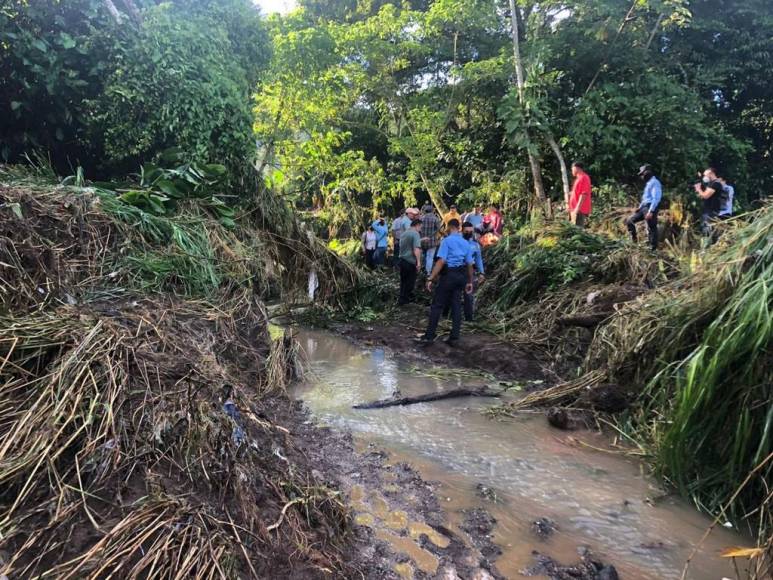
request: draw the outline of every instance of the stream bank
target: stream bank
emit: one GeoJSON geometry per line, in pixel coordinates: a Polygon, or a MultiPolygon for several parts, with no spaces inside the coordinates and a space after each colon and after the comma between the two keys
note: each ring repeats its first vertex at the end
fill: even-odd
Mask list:
{"type": "MultiPolygon", "coordinates": [[[[394,513],[405,510],[399,502],[413,495],[420,480],[436,499],[426,498],[418,512],[437,533],[446,530],[477,555],[479,568],[495,577],[516,578],[529,571],[538,572],[535,552],[567,565],[580,561],[579,551],[589,550],[600,561],[614,566],[622,579],[679,579],[684,563],[711,522],[679,499],[665,494],[647,474],[639,462],[608,452],[610,440],[603,434],[588,432],[568,434],[551,430],[540,415],[525,415],[509,422],[495,422],[481,415],[489,403],[479,399],[466,399],[373,410],[354,410],[351,406],[367,401],[449,389],[483,380],[467,373],[427,365],[421,370],[381,348],[365,347],[326,332],[302,331],[298,335],[309,369],[305,382],[292,393],[309,408],[315,421],[335,432],[351,431],[355,447],[369,457],[377,457],[388,481],[375,483],[349,475],[340,479],[357,522],[402,555],[401,567],[391,570],[406,577],[438,577],[444,565],[428,566],[413,549],[410,519],[394,513]],[[401,476],[410,464],[410,476],[401,476]]],[[[698,549],[686,578],[701,580],[737,578],[729,562],[718,557],[721,548],[744,543],[744,538],[720,528],[698,549]]],[[[436,557],[442,549],[420,534],[422,548],[436,557]]]]}
{"type": "Polygon", "coordinates": [[[388,349],[395,357],[410,364],[425,365],[428,360],[437,365],[480,371],[504,380],[517,379],[523,381],[544,381],[549,376],[555,376],[550,367],[550,360],[545,353],[528,345],[508,343],[486,332],[476,331],[475,326],[465,323],[460,342],[452,347],[444,341],[450,329],[450,321],[441,321],[438,338],[430,347],[417,344],[412,340],[424,334],[427,318],[427,305],[410,304],[391,314],[388,321],[361,322],[357,321],[331,322],[327,325],[330,330],[350,340],[369,347],[388,349]]]}

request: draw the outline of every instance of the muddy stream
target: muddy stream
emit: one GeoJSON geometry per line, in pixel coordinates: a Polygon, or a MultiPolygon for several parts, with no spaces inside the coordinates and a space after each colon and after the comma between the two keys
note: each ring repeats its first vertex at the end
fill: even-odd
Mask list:
{"type": "MultiPolygon", "coordinates": [[[[500,573],[509,579],[522,577],[520,572],[534,563],[532,551],[536,550],[566,564],[578,562],[578,548],[587,547],[603,561],[613,565],[624,580],[679,579],[685,561],[711,522],[677,497],[665,495],[639,462],[608,451],[610,437],[587,431],[567,433],[551,429],[541,414],[528,414],[516,420],[499,421],[487,417],[481,412],[497,400],[470,398],[372,410],[353,410],[352,405],[395,395],[408,396],[455,388],[486,384],[485,378],[428,366],[419,370],[380,349],[360,347],[332,333],[303,330],[298,336],[308,369],[304,384],[296,388],[294,396],[304,401],[317,422],[334,428],[351,430],[360,449],[376,446],[389,454],[389,462],[408,462],[427,481],[433,482],[445,513],[448,528],[465,538],[462,523],[473,508],[483,508],[497,520],[492,539],[503,552],[494,562],[500,573]],[[555,523],[555,531],[543,540],[534,533],[532,522],[543,517],[555,523]]],[[[349,495],[359,523],[375,527],[377,536],[390,542],[397,551],[406,553],[421,570],[423,554],[404,538],[411,536],[410,522],[393,522],[401,515],[392,513],[379,491],[355,487],[349,495]],[[365,507],[364,497],[376,498],[376,509],[365,507]],[[394,532],[404,524],[403,534],[394,532]]],[[[687,577],[696,580],[718,580],[737,577],[729,561],[717,557],[719,550],[746,542],[730,530],[718,528],[696,554],[687,577]]]]}

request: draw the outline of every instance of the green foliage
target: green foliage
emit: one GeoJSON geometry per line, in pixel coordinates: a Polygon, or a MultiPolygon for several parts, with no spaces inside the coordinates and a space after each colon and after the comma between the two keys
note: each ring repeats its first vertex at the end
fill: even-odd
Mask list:
{"type": "MultiPolygon", "coordinates": [[[[396,3],[344,0],[306,1],[301,10],[273,22],[275,56],[268,82],[259,84],[257,133],[266,147],[267,168],[282,167],[287,193],[304,205],[345,213],[354,205],[397,208],[429,199],[437,206],[499,193],[500,177],[524,171],[527,150],[541,159],[546,187],[554,199],[562,199],[561,182],[550,136],[570,160],[582,160],[590,167],[595,182],[640,187],[635,174],[642,163],[653,164],[668,190],[694,198],[686,186],[699,168],[715,163],[737,186],[741,200],[753,182],[755,194],[769,190],[770,126],[768,113],[769,76],[761,73],[771,51],[771,8],[762,0],[752,0],[753,7],[716,0],[697,3],[617,0],[566,2],[559,11],[553,2],[518,2],[521,44],[527,73],[523,104],[512,89],[513,64],[507,3],[445,1],[396,3]],[[357,171],[343,172],[356,159],[357,171]]],[[[526,180],[519,180],[517,196],[523,200],[532,188],[526,180]]],[[[527,203],[512,203],[521,218],[529,215],[527,203]]]]}
{"type": "Polygon", "coordinates": [[[0,14],[0,101],[7,109],[0,116],[3,137],[1,158],[14,160],[33,148],[50,152],[54,165],[64,171],[77,163],[92,174],[121,175],[170,147],[179,147],[189,159],[216,159],[235,171],[247,164],[253,150],[250,93],[268,56],[266,35],[257,10],[248,0],[179,0],[157,4],[149,1],[137,20],[124,13],[117,24],[101,0],[45,1],[15,1],[0,14]]]}
{"type": "Polygon", "coordinates": [[[3,137],[0,143],[0,160],[16,159],[33,150],[49,151],[57,162],[69,157],[79,159],[89,147],[86,134],[90,121],[85,101],[97,97],[101,92],[104,77],[110,69],[109,51],[111,44],[109,37],[121,38],[121,33],[114,26],[101,1],[85,0],[51,1],[47,0],[13,0],[3,4],[0,14],[0,133],[3,137]]]}
{"type": "MultiPolygon", "coordinates": [[[[602,355],[612,360],[621,380],[629,380],[632,370],[643,381],[654,375],[640,397],[639,407],[631,418],[637,436],[653,446],[658,471],[698,505],[714,514],[720,511],[747,476],[773,452],[771,433],[773,425],[773,378],[771,360],[773,337],[773,245],[769,242],[773,231],[773,210],[768,206],[753,215],[750,224],[740,223],[727,232],[717,248],[698,261],[687,280],[680,280],[648,300],[647,308],[620,319],[595,338],[601,350],[592,360],[602,355]],[[610,354],[609,349],[616,349],[621,355],[610,354]]],[[[730,504],[728,515],[740,525],[748,518],[751,533],[773,526],[773,522],[765,520],[765,510],[758,511],[770,491],[765,482],[770,480],[773,470],[769,463],[730,504]]]]}
{"type": "Polygon", "coordinates": [[[499,282],[495,285],[498,290],[495,304],[500,311],[505,312],[518,302],[532,299],[542,292],[555,289],[582,279],[586,280],[595,275],[597,279],[604,279],[605,257],[617,248],[619,243],[567,224],[563,224],[541,229],[540,235],[533,241],[509,235],[487,252],[488,269],[496,272],[499,282]]]}
{"type": "MultiPolygon", "coordinates": [[[[175,145],[190,159],[217,159],[232,168],[238,168],[249,158],[252,147],[250,99],[250,77],[240,61],[229,37],[229,29],[216,19],[219,13],[189,13],[170,4],[162,4],[145,12],[141,28],[131,42],[119,48],[113,56],[115,67],[107,77],[103,94],[91,103],[95,121],[95,136],[102,139],[107,162],[120,166],[152,157],[161,150],[175,145]]],[[[260,67],[257,61],[250,66],[260,67]]]]}

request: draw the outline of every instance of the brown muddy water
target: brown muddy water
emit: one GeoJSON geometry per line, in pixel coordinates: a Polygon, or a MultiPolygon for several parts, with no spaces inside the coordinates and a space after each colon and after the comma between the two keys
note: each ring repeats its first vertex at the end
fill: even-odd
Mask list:
{"type": "MultiPolygon", "coordinates": [[[[485,383],[486,379],[430,367],[418,370],[395,359],[382,349],[360,347],[338,336],[324,332],[302,330],[298,337],[308,368],[304,384],[297,387],[293,395],[304,401],[319,424],[352,431],[358,445],[374,444],[389,453],[391,462],[409,462],[426,480],[434,482],[451,530],[465,537],[460,527],[466,513],[473,508],[485,508],[497,521],[493,539],[503,551],[495,565],[506,578],[521,578],[520,571],[533,564],[533,549],[568,565],[578,560],[578,548],[587,547],[604,562],[614,565],[623,580],[680,579],[685,561],[712,522],[680,499],[665,495],[639,462],[608,451],[610,437],[590,432],[565,433],[551,429],[541,414],[529,414],[515,420],[495,421],[481,413],[494,399],[462,399],[372,410],[352,410],[354,404],[400,395],[407,396],[485,383]],[[550,518],[558,529],[546,540],[540,540],[530,528],[537,518],[550,518]]],[[[721,548],[748,543],[730,530],[718,528],[704,543],[691,563],[687,577],[693,580],[718,580],[737,577],[730,562],[717,556],[721,548]]],[[[386,524],[376,534],[383,539],[398,538],[386,524]]],[[[357,521],[373,526],[373,515],[361,512],[357,521]]],[[[399,540],[390,542],[400,551],[399,540]]]]}

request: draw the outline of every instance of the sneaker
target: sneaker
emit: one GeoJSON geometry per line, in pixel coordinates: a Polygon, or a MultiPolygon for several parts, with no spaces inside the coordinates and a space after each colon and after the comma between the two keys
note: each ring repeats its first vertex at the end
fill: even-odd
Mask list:
{"type": "Polygon", "coordinates": [[[434,339],[430,338],[425,335],[422,336],[413,340],[420,345],[425,346],[426,346],[430,345],[434,343],[434,339]]]}
{"type": "Polygon", "coordinates": [[[460,341],[459,339],[448,338],[443,341],[450,347],[454,348],[458,346],[460,341]]]}

